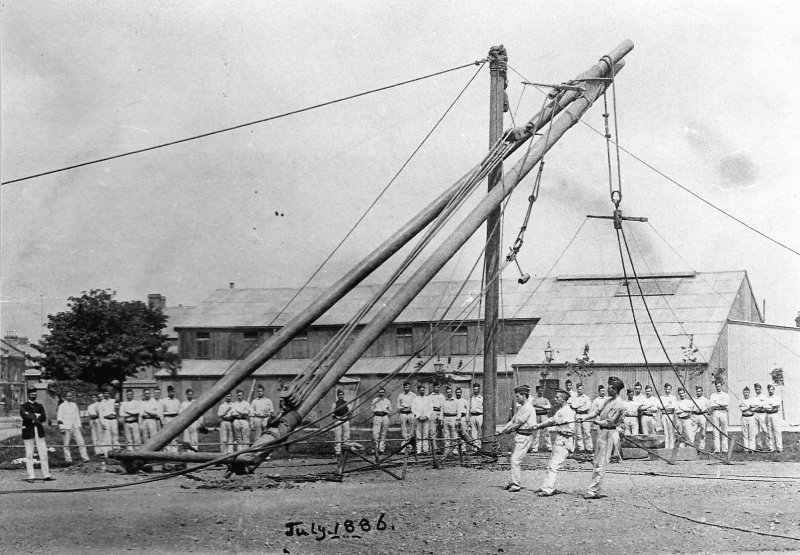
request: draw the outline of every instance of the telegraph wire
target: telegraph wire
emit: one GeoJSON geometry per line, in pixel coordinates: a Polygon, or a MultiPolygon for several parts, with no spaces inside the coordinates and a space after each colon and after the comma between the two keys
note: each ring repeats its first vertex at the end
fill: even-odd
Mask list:
{"type": "Polygon", "coordinates": [[[275,120],[335,104],[374,93],[383,91],[437,76],[476,65],[484,66],[486,59],[473,62],[400,82],[365,91],[325,102],[256,120],[212,131],[143,148],[59,168],[1,182],[0,185],[7,185],[99,163],[129,156],[183,143],[275,120]]]}

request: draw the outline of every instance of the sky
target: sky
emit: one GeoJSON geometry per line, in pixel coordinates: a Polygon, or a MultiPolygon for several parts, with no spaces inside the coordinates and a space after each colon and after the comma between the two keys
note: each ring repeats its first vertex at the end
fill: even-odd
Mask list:
{"type": "MultiPolygon", "coordinates": [[[[619,144],[675,181],[793,249],[799,250],[800,111],[794,99],[800,84],[800,12],[794,2],[381,2],[139,2],[135,11],[127,3],[29,1],[2,4],[2,154],[0,172],[4,181],[256,120],[483,59],[493,45],[504,44],[510,63],[506,128],[529,119],[542,107],[542,93],[520,82],[561,83],[578,75],[626,38],[635,44],[615,82],[619,144]]],[[[158,150],[7,185],[0,188],[0,328],[38,339],[47,315],[66,309],[68,297],[90,289],[109,288],[122,300],[146,300],[148,293],[164,294],[168,305],[193,305],[227,284],[250,288],[301,285],[351,229],[479,69],[473,67],[289,117],[158,150]]],[[[624,153],[620,154],[624,214],[650,218],[629,227],[638,272],[746,270],[768,323],[792,326],[800,308],[800,257],[720,214],[624,153]]],[[[547,154],[541,189],[518,261],[530,275],[617,274],[621,269],[615,236],[608,220],[585,220],[586,214],[611,214],[605,145],[601,101],[547,154]]],[[[482,158],[488,147],[488,67],[483,67],[438,127],[311,285],[333,282],[482,158]]],[[[532,176],[522,182],[504,210],[504,252],[511,244],[523,219],[532,176]]],[[[484,245],[481,231],[436,279],[465,279],[484,245]]],[[[376,283],[389,274],[389,266],[367,280],[376,283]]]]}

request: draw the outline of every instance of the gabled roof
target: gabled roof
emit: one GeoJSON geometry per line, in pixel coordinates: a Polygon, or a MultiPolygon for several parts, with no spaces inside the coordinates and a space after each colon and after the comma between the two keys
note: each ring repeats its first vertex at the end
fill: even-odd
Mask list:
{"type": "MultiPolygon", "coordinates": [[[[324,292],[326,288],[310,287],[303,290],[284,312],[280,312],[292,298],[297,290],[293,288],[246,289],[218,289],[182,318],[181,324],[175,324],[174,328],[245,328],[249,327],[282,326],[324,292]]],[[[395,321],[401,323],[436,321],[443,316],[455,296],[455,300],[445,319],[462,319],[474,320],[482,317],[476,302],[469,310],[470,301],[480,295],[481,283],[476,280],[467,282],[459,294],[462,282],[431,282],[412,302],[395,321]]],[[[379,285],[361,285],[353,290],[313,324],[316,325],[341,325],[346,323],[380,287],[379,285]]],[[[520,285],[514,280],[502,280],[503,302],[501,313],[506,318],[530,319],[537,316],[524,304],[532,289],[531,285],[520,285]]],[[[368,314],[364,321],[369,320],[382,306],[380,301],[368,314]]],[[[384,298],[388,298],[401,287],[395,284],[384,298]]]]}
{"type": "MultiPolygon", "coordinates": [[[[514,366],[546,364],[544,352],[548,342],[554,352],[553,364],[572,362],[582,355],[586,344],[590,345],[589,356],[596,364],[643,364],[643,358],[639,345],[629,302],[621,276],[607,277],[566,276],[542,282],[526,309],[540,318],[531,334],[514,360],[514,366]]],[[[642,279],[642,288],[654,321],[671,360],[675,363],[682,362],[690,333],[698,351],[696,358],[699,363],[709,360],[718,342],[720,334],[728,318],[747,319],[750,315],[742,315],[737,307],[737,296],[745,284],[750,292],[747,276],[744,271],[706,273],[663,274],[642,279]]],[[[635,285],[632,280],[633,303],[648,362],[659,364],[667,363],[635,285]]]]}
{"type": "Polygon", "coordinates": [[[176,328],[181,327],[183,323],[191,314],[196,307],[179,305],[179,306],[164,307],[163,312],[167,317],[167,324],[165,332],[169,337],[177,337],[176,328]]]}

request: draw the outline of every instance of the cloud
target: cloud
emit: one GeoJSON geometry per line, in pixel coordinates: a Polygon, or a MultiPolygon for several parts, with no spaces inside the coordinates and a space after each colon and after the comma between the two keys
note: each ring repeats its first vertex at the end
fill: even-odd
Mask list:
{"type": "Polygon", "coordinates": [[[724,188],[744,188],[754,186],[757,182],[759,170],[755,164],[744,152],[723,156],[718,165],[718,170],[721,181],[720,186],[724,188]]]}
{"type": "Polygon", "coordinates": [[[741,151],[735,151],[721,132],[714,128],[701,122],[691,121],[684,127],[684,135],[688,144],[700,158],[702,162],[712,167],[717,180],[716,185],[721,188],[726,190],[748,188],[757,184],[759,173],[757,164],[745,153],[741,151]]]}

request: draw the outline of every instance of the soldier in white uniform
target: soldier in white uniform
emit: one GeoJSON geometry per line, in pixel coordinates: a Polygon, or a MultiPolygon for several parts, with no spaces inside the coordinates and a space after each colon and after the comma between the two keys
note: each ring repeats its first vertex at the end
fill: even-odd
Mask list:
{"type": "Polygon", "coordinates": [[[109,452],[113,449],[119,449],[119,435],[118,416],[116,410],[116,401],[110,397],[109,393],[106,390],[103,394],[103,400],[99,402],[98,412],[104,433],[104,445],[103,455],[107,457],[109,452]]]}
{"type": "Polygon", "coordinates": [[[458,442],[458,434],[456,428],[459,417],[459,405],[453,395],[453,388],[448,386],[445,390],[446,398],[443,404],[443,423],[444,441],[445,449],[449,449],[452,441],[458,442]]]}
{"type": "MultiPolygon", "coordinates": [[[[569,398],[568,403],[577,416],[584,416],[589,413],[591,405],[591,399],[584,392],[584,387],[582,383],[576,384],[576,395],[569,398]]],[[[584,422],[575,428],[575,434],[577,438],[577,447],[578,451],[593,451],[591,432],[592,422],[584,422]]]]}
{"type": "Polygon", "coordinates": [[[652,435],[656,433],[656,416],[658,412],[659,404],[657,397],[653,396],[653,392],[652,387],[649,385],[645,387],[645,395],[639,410],[642,428],[641,433],[647,435],[652,435]]]}
{"type": "Polygon", "coordinates": [[[692,412],[695,408],[693,401],[687,397],[685,389],[679,386],[675,414],[676,418],[677,430],[684,441],[686,446],[694,446],[694,429],[691,418],[692,412]]]}
{"type": "MultiPolygon", "coordinates": [[[[555,485],[558,471],[568,456],[576,448],[574,439],[576,426],[575,421],[576,415],[567,401],[569,400],[569,393],[564,390],[559,390],[556,394],[554,401],[557,410],[553,417],[544,420],[534,425],[535,430],[552,427],[556,434],[546,476],[540,488],[539,497],[545,497],[555,495],[555,485]]],[[[581,395],[581,386],[579,385],[577,394],[581,395]]]]}
{"type": "Polygon", "coordinates": [[[151,398],[151,391],[147,389],[143,391],[143,399],[141,403],[141,410],[140,417],[142,437],[145,442],[149,441],[157,433],[159,428],[158,424],[160,420],[162,408],[160,402],[151,398]]]}
{"type": "Polygon", "coordinates": [[[160,410],[158,420],[157,418],[156,423],[157,431],[161,429],[163,425],[163,409],[161,397],[161,392],[159,388],[155,388],[153,391],[153,400],[159,404],[160,410]]]}
{"type": "Polygon", "coordinates": [[[766,396],[762,391],[762,386],[758,383],[754,383],[754,397],[753,408],[757,429],[756,440],[756,446],[758,450],[770,450],[770,445],[769,434],[766,422],[766,413],[765,402],[766,396]]]}
{"type": "MultiPolygon", "coordinates": [[[[398,395],[397,400],[397,408],[400,415],[401,433],[404,442],[409,442],[414,431],[414,420],[412,412],[412,407],[413,399],[417,396],[411,390],[411,383],[406,380],[403,384],[403,392],[398,395]]],[[[410,448],[410,446],[405,449],[406,453],[410,448]]]]}
{"type": "MultiPolygon", "coordinates": [[[[541,386],[535,386],[535,396],[531,399],[531,403],[535,410],[537,423],[542,424],[548,417],[548,413],[551,407],[550,401],[543,395],[543,390],[541,386]]],[[[552,439],[549,431],[539,428],[535,428],[532,443],[531,452],[538,452],[540,447],[540,438],[544,436],[545,450],[552,451],[552,439]]],[[[569,397],[568,392],[566,397],[569,397]]]]}
{"type": "Polygon", "coordinates": [[[619,443],[619,435],[618,428],[622,425],[625,413],[625,407],[619,393],[625,388],[623,383],[618,377],[609,377],[607,382],[609,399],[603,406],[599,413],[591,412],[583,417],[575,417],[578,421],[594,419],[598,427],[598,434],[596,438],[593,460],[593,469],[592,480],[584,496],[585,499],[597,499],[602,497],[601,490],[605,472],[605,467],[610,460],[615,445],[619,443]]]}
{"type": "Polygon", "coordinates": [[[127,447],[132,450],[137,449],[141,444],[140,420],[141,416],[141,402],[134,399],[134,393],[132,389],[126,389],[126,400],[121,403],[120,408],[120,415],[123,420],[123,428],[127,447]]]}
{"type": "MultiPolygon", "coordinates": [[[[202,414],[198,419],[193,422],[186,427],[183,433],[183,441],[196,451],[199,449],[199,437],[198,430],[204,423],[202,414]]],[[[180,404],[179,412],[183,412],[189,408],[195,401],[193,397],[193,391],[191,388],[187,388],[185,392],[186,398],[187,399],[180,404]]]]}
{"type": "Polygon", "coordinates": [[[714,453],[728,452],[728,413],[730,401],[730,397],[726,392],[722,391],[723,382],[717,379],[714,384],[716,391],[709,397],[709,404],[710,416],[712,427],[712,432],[714,443],[714,453]]]}
{"type": "Polygon", "coordinates": [[[466,432],[468,429],[468,421],[469,405],[468,400],[462,397],[463,393],[460,387],[456,387],[455,391],[456,403],[457,401],[459,415],[458,422],[459,427],[466,432]]]}
{"type": "Polygon", "coordinates": [[[445,398],[439,391],[440,386],[436,382],[432,386],[432,391],[429,395],[432,412],[432,417],[429,431],[431,440],[431,445],[433,449],[437,449],[437,441],[439,437],[443,435],[443,416],[442,409],[445,398]]]}
{"type": "MultiPolygon", "coordinates": [[[[181,402],[176,396],[176,392],[174,386],[170,385],[167,387],[168,397],[161,401],[162,407],[162,424],[166,425],[177,417],[180,411],[181,402]]],[[[166,451],[173,452],[178,452],[178,447],[176,439],[173,439],[166,448],[166,451]]]]}
{"type": "Polygon", "coordinates": [[[59,427],[63,435],[63,449],[65,462],[72,463],[70,444],[71,437],[74,435],[76,443],[78,447],[80,455],[83,461],[90,461],[81,430],[82,424],[79,409],[77,405],[73,400],[73,396],[72,392],[66,392],[64,401],[59,406],[57,412],[57,419],[59,427]]]}
{"type": "MultiPolygon", "coordinates": [[[[478,442],[482,436],[483,412],[483,397],[480,393],[480,385],[477,383],[472,383],[472,395],[469,400],[469,431],[470,437],[474,442],[478,442]]],[[[479,447],[479,443],[474,446],[479,447]]]]}
{"type": "Polygon", "coordinates": [[[220,453],[234,453],[233,442],[234,442],[232,421],[234,420],[231,414],[232,409],[231,393],[228,393],[218,408],[217,413],[221,420],[219,431],[220,453]]]}
{"type": "Polygon", "coordinates": [[[695,386],[696,396],[693,400],[695,404],[692,413],[692,417],[693,429],[698,449],[705,450],[706,440],[707,417],[710,405],[709,401],[703,394],[703,386],[695,386]]]}
{"type": "Polygon", "coordinates": [[[424,384],[420,383],[417,386],[418,394],[412,401],[412,414],[414,421],[414,431],[416,446],[416,454],[427,453],[429,448],[430,424],[432,409],[430,402],[430,396],[426,395],[424,384]]]}
{"type": "Polygon", "coordinates": [[[677,400],[675,396],[671,394],[672,388],[671,384],[665,383],[663,387],[664,395],[661,396],[662,411],[661,422],[665,437],[665,448],[670,449],[674,447],[675,435],[675,411],[677,400]]]}
{"type": "Polygon", "coordinates": [[[251,405],[253,412],[253,416],[250,423],[254,433],[254,439],[258,439],[267,428],[269,420],[273,417],[275,413],[272,400],[265,396],[265,390],[263,385],[258,384],[256,388],[256,398],[252,401],[251,405]]]}
{"type": "Polygon", "coordinates": [[[236,396],[237,400],[231,405],[230,415],[232,419],[232,423],[234,439],[240,451],[250,446],[250,434],[249,421],[252,414],[252,408],[248,402],[244,398],[244,394],[242,390],[236,390],[236,396]]]}
{"type": "Polygon", "coordinates": [[[385,454],[386,444],[386,440],[389,424],[389,419],[392,409],[390,400],[385,397],[385,389],[381,386],[378,391],[378,396],[372,400],[371,404],[373,416],[372,434],[374,447],[379,454],[385,454]]]}
{"type": "Polygon", "coordinates": [[[775,387],[772,383],[767,386],[768,394],[764,402],[766,418],[765,419],[769,436],[770,444],[770,451],[782,452],[782,420],[780,412],[782,405],[781,398],[775,395],[775,387]]]}
{"type": "Polygon", "coordinates": [[[639,434],[639,423],[638,418],[640,403],[634,400],[634,391],[630,388],[626,390],[628,400],[623,402],[623,404],[625,411],[623,425],[623,430],[625,435],[635,435],[639,434]]]}
{"type": "Polygon", "coordinates": [[[746,385],[743,389],[743,397],[740,402],[739,407],[741,414],[741,423],[743,439],[743,444],[746,450],[755,451],[756,447],[756,437],[758,430],[754,410],[755,400],[750,397],[750,389],[746,385]]]}
{"type": "Polygon", "coordinates": [[[572,381],[568,379],[568,380],[565,381],[565,389],[568,393],[570,397],[571,398],[577,395],[576,391],[573,389],[573,385],[572,381]]]}
{"type": "Polygon", "coordinates": [[[103,435],[103,431],[98,412],[99,406],[99,399],[97,394],[91,394],[91,402],[87,408],[87,414],[89,418],[89,424],[93,451],[95,455],[101,454],[101,449],[99,445],[104,442],[103,435]]]}
{"type": "Polygon", "coordinates": [[[521,464],[530,447],[533,432],[536,425],[536,416],[534,408],[529,399],[530,389],[526,384],[514,388],[515,400],[520,406],[510,421],[500,429],[499,433],[508,433],[515,432],[514,447],[510,457],[511,471],[510,481],[507,487],[509,492],[519,492],[521,488],[521,464]]]}

